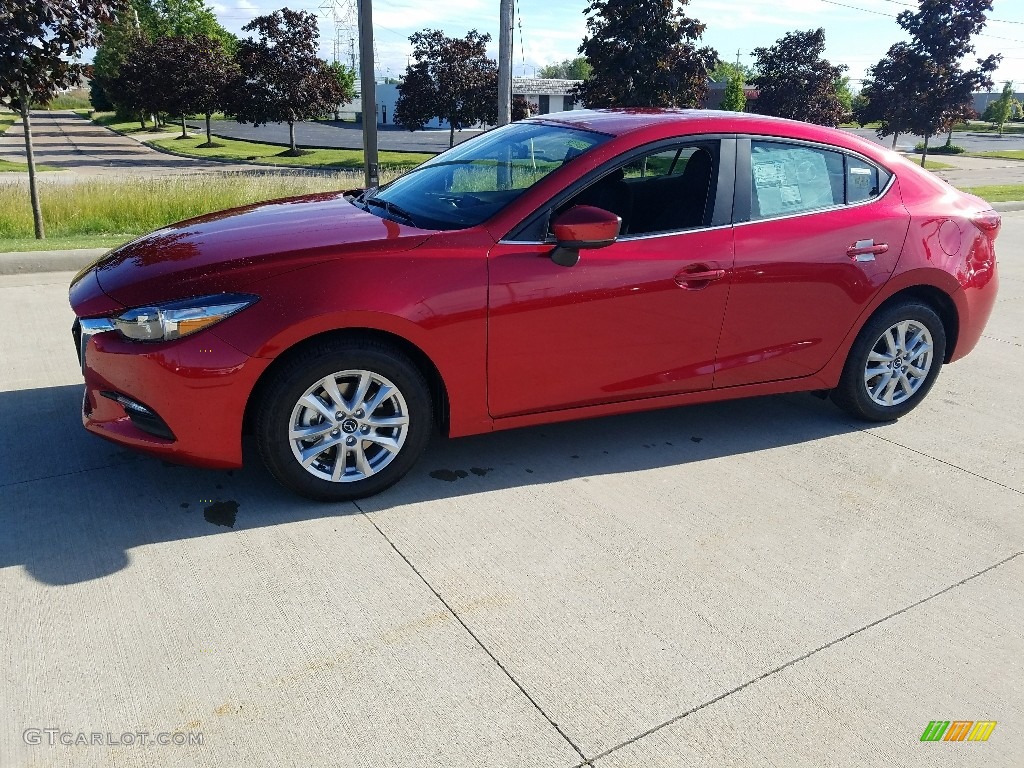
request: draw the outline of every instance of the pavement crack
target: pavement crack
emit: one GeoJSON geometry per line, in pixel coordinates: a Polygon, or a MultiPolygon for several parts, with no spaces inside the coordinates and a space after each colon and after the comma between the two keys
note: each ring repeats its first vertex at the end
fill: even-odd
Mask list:
{"type": "Polygon", "coordinates": [[[932,455],[920,450],[904,445],[901,443],[870,431],[870,428],[862,428],[857,430],[867,435],[912,452],[960,471],[1020,495],[1024,495],[1024,491],[1014,487],[1005,484],[981,474],[960,466],[954,463],[932,455]]]}
{"type": "Polygon", "coordinates": [[[661,723],[573,767],[580,768],[585,765],[591,766],[597,761],[652,734],[680,721],[693,714],[807,659],[817,654],[928,602],[1024,555],[1024,551],[1019,551],[973,574],[930,595],[856,629],[786,662],[723,693],[661,723]]]}
{"type": "Polygon", "coordinates": [[[391,547],[450,613],[470,636],[525,697],[536,710],[579,756],[582,761],[578,766],[591,766],[592,762],[585,755],[580,748],[565,732],[543,709],[535,699],[468,625],[408,557],[396,545],[376,523],[368,512],[362,509],[358,502],[352,502],[362,515],[378,532],[391,547]]]}

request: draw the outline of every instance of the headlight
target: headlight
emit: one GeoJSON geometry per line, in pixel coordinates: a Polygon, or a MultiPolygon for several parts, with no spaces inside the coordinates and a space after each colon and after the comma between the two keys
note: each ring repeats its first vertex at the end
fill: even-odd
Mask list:
{"type": "Polygon", "coordinates": [[[226,293],[164,303],[131,309],[112,319],[114,326],[126,338],[139,341],[166,341],[185,337],[209,327],[255,303],[259,297],[243,294],[230,294],[226,293]]]}

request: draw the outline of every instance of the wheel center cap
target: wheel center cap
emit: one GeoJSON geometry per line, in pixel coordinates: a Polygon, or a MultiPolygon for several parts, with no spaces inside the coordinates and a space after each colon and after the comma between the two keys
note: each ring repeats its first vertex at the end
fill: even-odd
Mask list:
{"type": "Polygon", "coordinates": [[[356,421],[352,419],[345,419],[341,424],[341,428],[344,433],[349,434],[353,434],[358,429],[358,425],[356,421]]]}
{"type": "Polygon", "coordinates": [[[903,364],[903,358],[901,357],[897,357],[894,361],[894,368],[897,370],[901,369],[903,364]]]}

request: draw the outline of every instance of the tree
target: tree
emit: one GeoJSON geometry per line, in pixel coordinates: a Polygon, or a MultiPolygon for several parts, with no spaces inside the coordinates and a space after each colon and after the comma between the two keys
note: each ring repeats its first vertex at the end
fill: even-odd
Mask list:
{"type": "Polygon", "coordinates": [[[841,122],[845,109],[836,92],[836,86],[846,68],[845,65],[835,66],[822,57],[825,45],[824,28],[813,30],[791,32],[786,34],[770,47],[759,47],[754,50],[756,75],[750,82],[760,91],[754,108],[760,113],[836,127],[841,122]]]}
{"type": "Polygon", "coordinates": [[[239,69],[218,38],[199,35],[192,37],[173,36],[158,38],[149,43],[143,77],[148,78],[148,88],[152,92],[156,110],[180,116],[183,139],[187,137],[185,115],[197,112],[204,114],[206,125],[207,147],[212,145],[210,120],[213,112],[224,107],[228,100],[229,87],[239,78],[239,69]]]}
{"type": "Polygon", "coordinates": [[[592,68],[587,58],[581,56],[574,59],[566,59],[560,62],[541,67],[538,73],[539,77],[545,79],[561,79],[584,80],[590,76],[592,68]]]}
{"type": "Polygon", "coordinates": [[[853,95],[850,89],[850,78],[847,76],[840,76],[835,83],[835,89],[836,95],[844,110],[844,120],[852,113],[853,95]]]}
{"type": "Polygon", "coordinates": [[[408,66],[404,77],[398,88],[399,95],[395,108],[394,119],[396,123],[412,131],[418,130],[435,117],[449,124],[450,146],[454,146],[454,131],[482,122],[495,123],[497,118],[497,63],[486,55],[486,47],[491,35],[472,30],[463,38],[448,38],[439,30],[426,29],[411,36],[414,61],[408,66]]]}
{"type": "Polygon", "coordinates": [[[961,68],[961,62],[975,51],[970,38],[982,30],[992,7],[991,0],[921,0],[918,11],[902,11],[896,21],[910,36],[910,41],[893,44],[883,59],[873,69],[864,90],[870,90],[869,101],[876,104],[872,114],[884,114],[886,122],[900,131],[916,133],[924,137],[921,165],[925,165],[930,137],[952,129],[955,124],[969,118],[972,112],[973,91],[992,86],[991,74],[1002,57],[995,55],[976,60],[976,67],[970,70],[961,68]]]}
{"type": "MultiPolygon", "coordinates": [[[[233,55],[238,40],[218,23],[213,13],[202,0],[129,0],[127,11],[119,16],[116,22],[104,27],[103,40],[94,57],[97,83],[106,101],[114,106],[122,117],[139,116],[136,108],[128,103],[115,84],[121,65],[138,45],[138,38],[153,40],[166,37],[192,38],[202,36],[219,40],[226,51],[233,55]]],[[[145,119],[143,114],[141,121],[145,125],[145,119]]]]}
{"type": "Polygon", "coordinates": [[[744,111],[746,104],[746,97],[742,75],[736,72],[728,81],[719,108],[727,111],[740,112],[744,111]]]}
{"type": "Polygon", "coordinates": [[[738,75],[743,83],[745,83],[752,79],[755,73],[751,68],[741,64],[719,60],[709,75],[710,80],[714,82],[727,82],[734,77],[738,75]]]}
{"type": "Polygon", "coordinates": [[[256,17],[241,29],[257,33],[258,39],[249,38],[239,41],[236,59],[240,72],[231,88],[233,95],[226,111],[240,122],[249,122],[256,126],[271,122],[285,122],[289,125],[290,156],[301,154],[296,145],[295,122],[319,118],[333,112],[346,97],[335,74],[317,54],[319,37],[316,16],[312,13],[284,8],[268,15],[256,17]]]}
{"type": "Polygon", "coordinates": [[[998,127],[999,135],[1003,135],[1004,124],[1013,119],[1021,113],[1021,102],[1015,98],[1012,83],[1008,81],[1004,85],[1002,92],[999,98],[989,104],[985,111],[983,119],[998,127]]]}
{"type": "Polygon", "coordinates": [[[336,61],[327,65],[337,82],[342,94],[342,99],[333,110],[335,120],[338,120],[338,111],[342,103],[353,101],[355,94],[356,73],[355,69],[340,62],[336,61]]]}
{"type": "Polygon", "coordinates": [[[881,123],[876,134],[881,138],[893,135],[892,145],[895,149],[899,135],[911,131],[917,83],[906,75],[917,64],[917,58],[906,44],[900,43],[892,46],[884,57],[869,69],[857,102],[853,107],[854,118],[861,126],[874,122],[881,123]]]}
{"type": "Polygon", "coordinates": [[[118,64],[114,75],[107,78],[104,89],[107,94],[113,94],[114,103],[120,113],[137,117],[145,128],[146,115],[154,115],[154,130],[158,129],[155,116],[161,110],[164,102],[160,79],[162,74],[156,61],[153,41],[139,33],[132,37],[125,38],[123,47],[119,49],[118,54],[122,59],[118,64]]]}
{"type": "Polygon", "coordinates": [[[202,37],[218,39],[226,51],[233,53],[237,44],[237,38],[220,25],[212,9],[207,7],[204,0],[154,0],[155,16],[152,21],[152,32],[154,37],[178,37],[189,38],[202,37]]]}
{"type": "Polygon", "coordinates": [[[711,47],[697,47],[706,25],[685,15],[683,10],[688,0],[592,0],[586,8],[588,36],[584,38],[579,50],[592,63],[592,75],[576,89],[575,98],[590,107],[696,107],[706,98],[708,75],[718,60],[717,52],[711,47]]]}
{"type": "Polygon", "coordinates": [[[516,121],[525,119],[537,113],[539,107],[531,103],[522,95],[514,95],[512,102],[512,113],[511,117],[512,121],[516,121]]]}
{"type": "Polygon", "coordinates": [[[45,104],[61,90],[78,82],[85,66],[76,61],[84,49],[94,46],[99,42],[101,25],[113,19],[120,8],[119,0],[19,0],[15,3],[4,2],[0,9],[0,103],[20,112],[23,123],[35,233],[36,239],[45,239],[45,232],[36,180],[30,111],[33,104],[45,104]]]}

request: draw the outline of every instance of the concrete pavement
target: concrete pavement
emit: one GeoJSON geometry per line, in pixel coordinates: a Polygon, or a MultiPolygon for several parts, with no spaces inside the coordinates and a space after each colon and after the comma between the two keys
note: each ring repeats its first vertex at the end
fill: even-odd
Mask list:
{"type": "Polygon", "coordinates": [[[275,485],[248,449],[246,469],[228,473],[174,467],[121,449],[84,433],[79,424],[80,377],[71,343],[66,272],[0,276],[0,319],[5,327],[0,372],[0,636],[6,663],[0,699],[0,765],[109,766],[577,766],[956,766],[1017,767],[1024,752],[1024,515],[1024,408],[1019,393],[1024,361],[1024,213],[1007,213],[1000,241],[1001,294],[987,332],[973,355],[945,369],[925,404],[898,423],[867,428],[810,395],[774,397],[528,429],[433,444],[409,477],[385,494],[354,504],[318,505],[295,498],[275,485]],[[921,732],[932,719],[999,721],[986,743],[920,743],[921,732]],[[181,734],[202,744],[137,746],[137,732],[181,734]],[[47,727],[87,745],[47,744],[47,727]]]}

